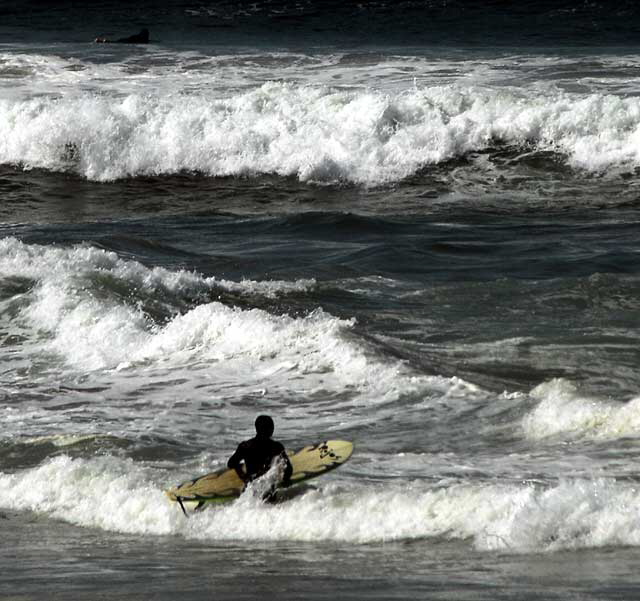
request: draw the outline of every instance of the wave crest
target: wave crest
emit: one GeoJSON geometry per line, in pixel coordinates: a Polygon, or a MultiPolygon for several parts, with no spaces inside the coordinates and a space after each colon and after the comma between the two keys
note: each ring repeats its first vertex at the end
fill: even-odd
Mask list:
{"type": "Polygon", "coordinates": [[[535,388],[531,396],[539,401],[538,406],[523,419],[523,426],[526,436],[531,439],[542,439],[555,436],[594,439],[611,439],[640,436],[640,397],[636,397],[624,404],[604,401],[581,394],[573,384],[563,379],[554,379],[535,388]]]}
{"type": "Polygon", "coordinates": [[[640,161],[640,99],[598,94],[579,96],[558,92],[522,92],[500,88],[472,88],[456,85],[438,86],[390,94],[374,90],[345,91],[323,87],[271,82],[251,91],[221,98],[204,95],[173,94],[162,96],[131,94],[124,97],[110,97],[96,94],[0,101],[0,162],[54,170],[74,171],[89,179],[103,181],[139,176],[192,172],[212,176],[271,174],[296,177],[304,181],[339,182],[374,185],[401,180],[426,167],[499,144],[532,146],[538,150],[550,150],[564,154],[569,165],[595,172],[613,166],[636,166],[640,161]]]}
{"type": "Polygon", "coordinates": [[[321,488],[277,506],[265,505],[250,495],[228,505],[208,509],[186,521],[177,506],[170,504],[161,491],[168,486],[166,473],[111,456],[75,460],[62,454],[46,461],[38,467],[13,474],[0,473],[0,507],[41,512],[78,525],[112,531],[157,536],[170,534],[190,539],[210,540],[329,541],[363,544],[400,540],[438,539],[469,540],[477,549],[516,552],[533,552],[640,544],[640,533],[633,509],[639,504],[638,491],[633,484],[617,482],[613,479],[567,480],[545,487],[522,484],[502,484],[497,482],[456,484],[435,489],[419,482],[362,485],[332,477],[321,488]]]}

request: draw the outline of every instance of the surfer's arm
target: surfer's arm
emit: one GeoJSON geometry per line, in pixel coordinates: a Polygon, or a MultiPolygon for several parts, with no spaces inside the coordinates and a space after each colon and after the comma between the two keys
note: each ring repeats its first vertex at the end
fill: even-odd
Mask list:
{"type": "Polygon", "coordinates": [[[290,479],[293,472],[293,468],[288,456],[284,448],[280,454],[280,457],[284,465],[284,471],[282,480],[282,484],[287,485],[290,483],[290,479]]]}
{"type": "Polygon", "coordinates": [[[240,444],[237,449],[234,453],[229,459],[227,465],[229,469],[234,469],[239,477],[243,482],[247,482],[248,479],[245,471],[243,468],[242,463],[244,460],[244,451],[243,446],[244,445],[240,444]]]}

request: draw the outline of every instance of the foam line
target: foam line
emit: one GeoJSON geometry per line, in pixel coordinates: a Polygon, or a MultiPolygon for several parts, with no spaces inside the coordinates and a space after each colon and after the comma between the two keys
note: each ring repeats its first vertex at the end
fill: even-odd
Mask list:
{"type": "Polygon", "coordinates": [[[617,545],[640,545],[640,528],[635,517],[640,506],[640,493],[635,486],[610,479],[561,481],[544,487],[524,484],[502,484],[494,482],[459,483],[435,489],[419,481],[410,483],[392,482],[373,486],[329,479],[317,490],[277,506],[266,505],[249,495],[231,504],[209,509],[186,521],[176,506],[169,503],[162,491],[168,476],[130,461],[108,456],[89,459],[74,459],[58,456],[33,469],[11,474],[0,474],[0,507],[35,511],[82,526],[149,536],[172,534],[189,539],[209,540],[330,541],[357,544],[376,543],[398,540],[442,538],[467,541],[478,549],[517,552],[533,552],[617,545]]]}
{"type": "Polygon", "coordinates": [[[0,162],[78,173],[90,180],[104,181],[137,176],[195,172],[210,176],[273,174],[296,177],[303,181],[334,182],[347,181],[371,186],[400,180],[423,168],[501,143],[563,153],[569,166],[595,172],[613,167],[634,167],[640,163],[640,99],[601,94],[572,95],[559,91],[518,91],[505,88],[470,87],[456,84],[393,92],[370,90],[345,91],[328,87],[271,82],[249,91],[219,97],[202,92],[195,94],[168,93],[161,95],[130,93],[124,96],[67,93],[58,98],[0,99],[0,162]]]}
{"type": "Polygon", "coordinates": [[[236,381],[245,386],[282,386],[310,391],[360,391],[368,404],[390,402],[405,394],[418,395],[426,404],[435,398],[444,403],[449,397],[458,407],[462,397],[470,401],[486,393],[460,379],[417,374],[395,358],[389,360],[379,351],[352,335],[356,320],[336,317],[319,308],[302,317],[270,313],[262,309],[229,306],[205,296],[201,303],[182,310],[181,295],[191,298],[216,286],[250,294],[261,291],[271,295],[302,291],[316,284],[312,281],[260,283],[247,281],[231,283],[193,273],[146,267],[138,262],[123,260],[113,253],[90,247],[56,248],[25,244],[15,239],[0,240],[0,277],[20,277],[33,279],[33,286],[21,299],[22,306],[15,321],[26,338],[39,341],[38,349],[54,353],[73,370],[139,370],[147,367],[180,368],[194,364],[206,365],[217,381],[236,381]],[[165,304],[176,303],[169,319],[157,323],[144,309],[144,298],[148,295],[165,304]]]}
{"type": "Polygon", "coordinates": [[[575,385],[565,379],[555,379],[536,387],[530,395],[539,401],[537,406],[523,418],[522,425],[527,438],[541,440],[549,437],[599,439],[611,439],[640,436],[640,396],[623,403],[619,402],[607,401],[581,394],[575,385]]]}

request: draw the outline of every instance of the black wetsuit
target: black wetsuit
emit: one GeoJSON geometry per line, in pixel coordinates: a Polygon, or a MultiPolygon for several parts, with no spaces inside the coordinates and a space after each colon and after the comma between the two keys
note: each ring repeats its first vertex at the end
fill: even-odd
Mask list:
{"type": "Polygon", "coordinates": [[[285,464],[285,468],[282,483],[288,483],[293,470],[284,448],[282,444],[266,437],[257,436],[253,438],[242,442],[228,461],[228,468],[235,469],[246,483],[250,482],[263,475],[271,468],[273,461],[276,457],[280,457],[285,464]],[[243,460],[245,464],[245,472],[242,471],[241,464],[243,460]]]}

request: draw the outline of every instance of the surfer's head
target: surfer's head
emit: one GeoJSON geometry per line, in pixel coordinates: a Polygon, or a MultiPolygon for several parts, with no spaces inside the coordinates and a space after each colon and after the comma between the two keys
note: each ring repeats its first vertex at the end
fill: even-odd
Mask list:
{"type": "Polygon", "coordinates": [[[255,428],[258,436],[266,438],[270,438],[274,431],[274,423],[271,417],[266,415],[261,415],[256,418],[255,424],[255,428]]]}

